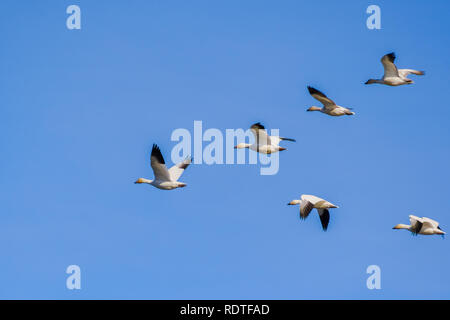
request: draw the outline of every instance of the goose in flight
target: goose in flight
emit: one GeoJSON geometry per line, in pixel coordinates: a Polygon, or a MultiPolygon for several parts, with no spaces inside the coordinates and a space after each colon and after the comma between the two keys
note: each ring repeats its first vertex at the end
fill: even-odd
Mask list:
{"type": "Polygon", "coordinates": [[[146,183],[152,185],[157,188],[165,190],[170,190],[181,187],[185,187],[187,184],[177,181],[180,177],[184,171],[189,165],[193,159],[189,158],[173,166],[169,169],[167,169],[164,159],[159,148],[156,144],[153,144],[151,155],[151,166],[153,170],[155,178],[154,180],[149,180],[144,178],[140,178],[134,183],[139,184],[146,183]]]}
{"type": "Polygon", "coordinates": [[[398,69],[394,63],[396,56],[394,52],[387,54],[382,57],[381,62],[384,68],[384,74],[382,79],[370,79],[364,84],[371,84],[376,83],[388,85],[393,86],[397,86],[407,84],[411,84],[415,82],[407,77],[409,74],[422,75],[426,73],[423,71],[419,71],[411,69],[398,69]]]}
{"type": "Polygon", "coordinates": [[[314,207],[316,209],[319,215],[323,230],[326,231],[329,223],[330,217],[329,210],[327,209],[333,208],[337,208],[339,207],[325,200],[315,196],[311,195],[302,195],[300,200],[293,200],[287,205],[300,205],[300,219],[306,219],[314,207]]]}
{"type": "Polygon", "coordinates": [[[295,139],[285,138],[277,136],[269,136],[266,131],[264,126],[259,122],[252,125],[250,129],[255,137],[255,143],[253,144],[241,143],[234,147],[236,149],[248,148],[254,151],[266,154],[276,153],[276,152],[285,150],[287,149],[279,146],[280,141],[286,140],[287,141],[291,141],[295,142],[295,139]]]}
{"type": "Polygon", "coordinates": [[[335,102],[330,99],[324,94],[318,90],[309,86],[308,85],[308,90],[312,97],[319,101],[323,104],[322,108],[315,106],[310,107],[307,111],[319,111],[326,114],[333,116],[352,115],[356,114],[349,109],[339,106],[335,104],[335,102]]]}
{"type": "Polygon", "coordinates": [[[392,228],[395,229],[405,229],[411,232],[415,235],[419,234],[426,235],[445,235],[446,233],[439,227],[439,223],[436,221],[426,217],[419,218],[419,217],[413,215],[409,215],[410,225],[398,224],[392,228]]]}

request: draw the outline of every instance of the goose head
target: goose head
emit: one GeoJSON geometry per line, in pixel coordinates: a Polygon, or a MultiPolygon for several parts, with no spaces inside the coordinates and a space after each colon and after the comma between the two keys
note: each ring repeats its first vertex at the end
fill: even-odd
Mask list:
{"type": "Polygon", "coordinates": [[[409,225],[401,224],[397,224],[397,225],[392,228],[395,229],[410,229],[410,226],[409,225]]]}
{"type": "Polygon", "coordinates": [[[316,106],[311,106],[311,107],[306,110],[309,111],[321,111],[321,108],[320,108],[316,106]]]}
{"type": "Polygon", "coordinates": [[[151,184],[153,180],[143,179],[145,178],[140,178],[136,180],[135,183],[135,184],[139,184],[146,183],[151,184]]]}

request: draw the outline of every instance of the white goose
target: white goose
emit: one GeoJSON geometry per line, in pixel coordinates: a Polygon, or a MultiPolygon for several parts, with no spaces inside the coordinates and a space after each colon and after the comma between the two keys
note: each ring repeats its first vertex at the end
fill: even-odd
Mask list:
{"type": "Polygon", "coordinates": [[[310,107],[307,111],[319,111],[326,114],[333,116],[353,115],[356,114],[349,109],[339,106],[335,104],[335,102],[330,99],[324,94],[318,90],[309,86],[308,85],[308,90],[311,95],[312,96],[323,104],[322,108],[315,106],[310,107]]]}
{"type": "Polygon", "coordinates": [[[255,143],[253,144],[241,143],[234,147],[236,149],[248,148],[254,151],[259,152],[265,154],[269,154],[274,153],[280,151],[286,150],[287,149],[279,146],[280,141],[286,140],[287,141],[291,141],[295,142],[295,139],[285,138],[277,136],[269,136],[266,131],[263,125],[262,126],[259,122],[252,125],[250,129],[255,137],[255,143]]]}
{"type": "Polygon", "coordinates": [[[153,170],[155,178],[154,180],[149,180],[144,178],[140,178],[134,183],[139,184],[146,183],[154,186],[157,188],[165,190],[170,190],[181,187],[185,187],[187,184],[177,181],[188,166],[191,162],[191,158],[185,160],[173,166],[169,169],[167,169],[164,159],[158,146],[155,143],[152,148],[151,157],[151,166],[153,170]]]}
{"type": "Polygon", "coordinates": [[[384,68],[384,74],[382,79],[370,79],[364,84],[371,84],[376,83],[388,85],[393,86],[397,86],[407,84],[413,84],[414,81],[406,77],[410,74],[420,75],[424,75],[426,73],[423,71],[419,71],[411,69],[397,69],[394,63],[396,57],[394,52],[387,54],[382,57],[381,62],[384,68]]]}
{"type": "Polygon", "coordinates": [[[300,219],[306,219],[313,208],[316,208],[319,215],[323,230],[326,231],[329,223],[330,217],[329,210],[327,209],[333,208],[337,208],[339,207],[325,200],[315,196],[311,195],[302,195],[300,200],[293,200],[287,205],[295,205],[300,204],[300,219]]]}
{"type": "Polygon", "coordinates": [[[419,234],[426,235],[445,235],[446,233],[440,229],[438,222],[429,218],[425,217],[420,218],[413,215],[409,215],[410,225],[398,224],[392,228],[395,229],[405,229],[411,232],[415,235],[419,234]]]}

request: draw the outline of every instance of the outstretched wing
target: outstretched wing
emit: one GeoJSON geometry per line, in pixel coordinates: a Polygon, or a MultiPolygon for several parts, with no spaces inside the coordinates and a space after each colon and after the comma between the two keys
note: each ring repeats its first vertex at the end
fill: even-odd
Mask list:
{"type": "Polygon", "coordinates": [[[432,219],[425,217],[424,217],[422,218],[424,227],[438,228],[439,224],[440,223],[432,219]]]}
{"type": "Polygon", "coordinates": [[[163,157],[159,148],[156,144],[153,144],[151,155],[151,166],[154,172],[155,178],[155,180],[168,181],[170,181],[170,175],[165,164],[164,158],[163,157]]]}
{"type": "Polygon", "coordinates": [[[398,77],[399,75],[397,68],[394,63],[396,57],[394,52],[387,54],[382,57],[381,62],[383,64],[384,70],[384,78],[393,77],[398,77]]]}
{"type": "Polygon", "coordinates": [[[272,144],[271,140],[266,131],[264,126],[259,123],[260,122],[253,124],[250,128],[255,137],[256,146],[257,145],[270,145],[272,144]]]}
{"type": "Polygon", "coordinates": [[[300,218],[302,219],[306,219],[314,207],[313,203],[310,202],[306,200],[302,200],[300,204],[300,218]]]}
{"type": "Polygon", "coordinates": [[[334,101],[329,98],[324,94],[320,91],[312,87],[308,86],[308,90],[311,95],[312,96],[317,100],[321,102],[324,106],[328,106],[329,105],[334,106],[336,105],[334,101]]]}
{"type": "Polygon", "coordinates": [[[326,108],[331,110],[337,107],[334,101],[330,99],[324,94],[318,90],[309,86],[308,85],[308,90],[311,95],[312,96],[317,100],[321,102],[324,106],[326,108]]]}
{"type": "Polygon", "coordinates": [[[328,209],[317,209],[322,226],[323,230],[326,231],[329,223],[330,217],[330,215],[328,209]]]}
{"type": "Polygon", "coordinates": [[[420,71],[411,69],[398,69],[398,72],[401,77],[405,78],[410,74],[420,75],[424,75],[425,73],[424,71],[420,71]]]}
{"type": "Polygon", "coordinates": [[[180,177],[186,168],[191,164],[192,160],[193,159],[189,157],[183,161],[173,166],[168,170],[170,175],[171,181],[177,181],[180,177]]]}
{"type": "Polygon", "coordinates": [[[287,141],[296,142],[296,140],[295,139],[287,138],[276,136],[270,136],[270,140],[272,145],[277,146],[279,145],[280,141],[287,141]]]}

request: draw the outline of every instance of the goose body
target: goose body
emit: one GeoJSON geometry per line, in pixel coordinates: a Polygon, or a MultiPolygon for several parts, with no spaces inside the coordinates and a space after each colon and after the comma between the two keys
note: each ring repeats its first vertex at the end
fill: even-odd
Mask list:
{"type": "Polygon", "coordinates": [[[285,140],[287,141],[291,141],[295,142],[295,139],[285,138],[277,136],[269,136],[265,128],[260,122],[253,124],[250,128],[255,138],[255,143],[253,144],[241,143],[236,146],[235,145],[235,149],[247,148],[256,152],[267,154],[275,153],[281,151],[286,150],[286,148],[280,147],[279,144],[280,142],[285,140]]]}
{"type": "Polygon", "coordinates": [[[158,146],[155,143],[152,148],[151,157],[151,166],[153,170],[155,178],[154,180],[151,180],[143,178],[139,178],[135,183],[140,184],[144,183],[149,184],[159,189],[166,190],[171,190],[176,188],[185,187],[186,184],[178,181],[178,180],[184,171],[189,165],[191,162],[190,158],[183,161],[173,166],[169,169],[167,169],[164,159],[158,146]]]}
{"type": "Polygon", "coordinates": [[[392,228],[395,229],[405,229],[411,232],[416,235],[418,234],[427,235],[445,235],[446,233],[439,227],[439,223],[436,221],[426,217],[421,218],[413,215],[409,215],[410,225],[402,224],[398,224],[392,228]]]}
{"type": "Polygon", "coordinates": [[[337,208],[339,207],[323,199],[313,195],[302,195],[300,200],[293,200],[287,204],[290,205],[300,205],[300,218],[305,220],[313,209],[317,209],[322,226],[323,230],[325,231],[327,230],[330,218],[329,209],[332,208],[337,208]]]}
{"type": "Polygon", "coordinates": [[[397,86],[407,84],[412,84],[415,82],[407,77],[411,74],[420,75],[426,74],[422,71],[410,69],[398,69],[394,63],[396,57],[394,52],[387,54],[382,57],[381,62],[384,68],[384,74],[382,79],[370,79],[364,84],[371,84],[376,83],[383,84],[391,86],[397,86]]]}
{"type": "Polygon", "coordinates": [[[354,115],[355,113],[349,109],[341,106],[336,105],[334,101],[330,99],[324,94],[318,90],[309,86],[308,85],[308,90],[312,97],[319,101],[323,104],[322,108],[314,106],[310,107],[307,111],[319,111],[328,115],[333,116],[354,115]]]}

